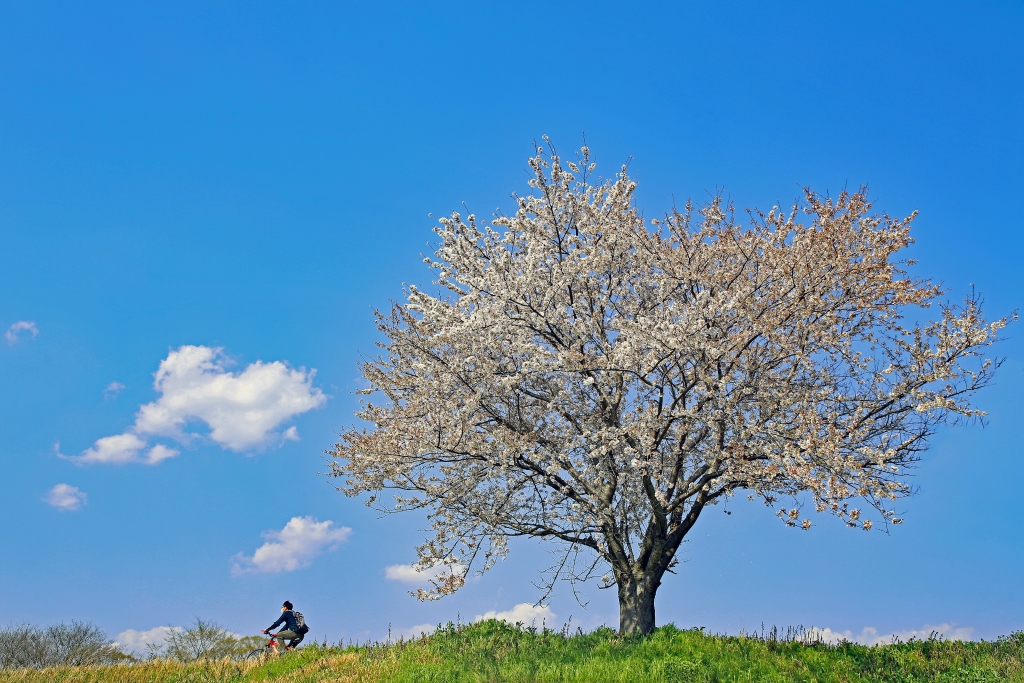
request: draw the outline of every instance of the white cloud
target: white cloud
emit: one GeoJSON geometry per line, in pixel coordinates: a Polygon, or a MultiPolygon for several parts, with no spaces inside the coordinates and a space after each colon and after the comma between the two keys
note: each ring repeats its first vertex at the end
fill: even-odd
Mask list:
{"type": "Polygon", "coordinates": [[[463,574],[465,570],[461,565],[450,566],[446,565],[438,565],[426,570],[417,570],[412,564],[400,564],[385,567],[385,578],[389,580],[421,585],[428,585],[430,581],[444,574],[454,573],[463,574]]]}
{"type": "Polygon", "coordinates": [[[104,389],[104,398],[110,399],[116,397],[122,390],[126,388],[125,385],[119,382],[113,381],[104,389]]]}
{"type": "Polygon", "coordinates": [[[150,448],[147,452],[143,459],[146,464],[157,464],[168,458],[172,458],[178,455],[179,451],[161,444],[157,444],[150,448]]]}
{"type": "MultiPolygon", "coordinates": [[[[148,449],[150,437],[170,437],[186,444],[204,435],[185,429],[196,422],[205,424],[209,431],[205,436],[221,447],[237,451],[248,450],[299,438],[296,427],[292,426],[280,433],[274,430],[293,417],[323,405],[327,397],[312,384],[316,371],[292,368],[280,361],[268,363],[257,361],[236,374],[227,370],[228,361],[221,349],[201,346],[183,346],[173,351],[162,361],[155,375],[154,387],[160,395],[157,400],[140,406],[133,426],[121,434],[101,438],[80,455],[68,458],[81,464],[140,462],[153,465],[178,454],[177,450],[158,444],[148,449]]],[[[111,390],[122,385],[113,382],[106,390],[111,390]]]]}
{"type": "Polygon", "coordinates": [[[11,325],[5,333],[5,338],[9,345],[13,345],[26,335],[30,335],[34,339],[38,334],[38,329],[34,321],[18,321],[11,325]]]}
{"type": "Polygon", "coordinates": [[[556,617],[549,605],[537,606],[531,603],[521,603],[506,611],[490,611],[475,617],[474,622],[493,619],[504,621],[511,624],[521,623],[525,626],[541,628],[543,625],[552,626],[556,617]]]}
{"type": "Polygon", "coordinates": [[[179,454],[178,450],[159,444],[149,447],[146,441],[130,431],[125,433],[98,439],[93,446],[78,456],[70,457],[61,455],[59,451],[59,443],[54,447],[59,455],[80,464],[92,464],[96,463],[111,464],[122,464],[132,462],[139,462],[152,465],[179,454]]]}
{"type": "Polygon", "coordinates": [[[140,459],[139,454],[146,446],[146,442],[135,434],[127,432],[122,434],[100,438],[95,442],[94,446],[88,449],[74,459],[79,463],[108,463],[117,464],[131,462],[140,459]]]}
{"type": "Polygon", "coordinates": [[[232,574],[253,573],[275,573],[291,571],[309,566],[314,559],[324,552],[334,550],[348,538],[352,530],[347,527],[334,527],[334,523],[328,519],[322,522],[313,517],[294,517],[279,531],[269,531],[262,534],[266,542],[254,551],[252,556],[237,555],[232,570],[232,574]]]}
{"type": "Polygon", "coordinates": [[[59,483],[50,489],[43,500],[48,504],[62,511],[72,511],[80,509],[86,502],[87,498],[87,494],[76,487],[63,483],[59,483]]]}
{"type": "MultiPolygon", "coordinates": [[[[319,389],[312,386],[314,372],[291,368],[279,361],[268,363],[257,361],[237,374],[225,370],[226,360],[221,350],[202,346],[183,346],[162,361],[156,375],[154,386],[162,395],[157,401],[141,406],[136,421],[136,430],[142,433],[188,439],[183,429],[189,421],[198,420],[206,423],[210,429],[209,437],[223,447],[240,451],[265,445],[271,437],[273,430],[292,417],[318,407],[327,399],[319,389]]],[[[290,439],[298,435],[290,432],[290,439]]]]}
{"type": "Polygon", "coordinates": [[[840,631],[835,631],[829,628],[815,628],[809,629],[808,634],[811,638],[819,638],[825,642],[836,643],[844,640],[871,646],[891,643],[896,639],[903,642],[913,639],[924,640],[930,637],[932,633],[937,633],[948,640],[971,640],[974,629],[970,627],[960,627],[950,623],[945,623],[938,625],[925,625],[918,629],[913,629],[883,634],[879,634],[876,627],[864,627],[859,634],[855,635],[850,630],[840,631]]]}
{"type": "Polygon", "coordinates": [[[146,631],[139,631],[132,629],[128,629],[119,633],[116,638],[116,645],[124,652],[144,653],[150,645],[157,648],[163,646],[172,632],[183,632],[183,627],[169,627],[163,626],[153,628],[146,631]]]}

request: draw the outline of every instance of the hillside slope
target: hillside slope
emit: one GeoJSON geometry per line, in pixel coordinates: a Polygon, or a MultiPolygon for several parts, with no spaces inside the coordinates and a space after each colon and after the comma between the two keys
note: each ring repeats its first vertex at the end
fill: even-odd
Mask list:
{"type": "Polygon", "coordinates": [[[181,664],[162,661],[103,667],[0,671],[0,683],[230,683],[250,681],[380,683],[516,682],[589,683],[645,681],[653,683],[702,682],[799,682],[832,683],[939,681],[950,683],[1024,682],[1024,633],[1019,632],[991,643],[932,640],[871,647],[852,644],[833,646],[773,638],[712,636],[696,630],[682,631],[667,625],[646,638],[619,638],[611,629],[570,636],[559,632],[523,630],[496,621],[467,626],[443,628],[429,638],[392,644],[342,648],[316,645],[259,664],[228,662],[181,664]]]}

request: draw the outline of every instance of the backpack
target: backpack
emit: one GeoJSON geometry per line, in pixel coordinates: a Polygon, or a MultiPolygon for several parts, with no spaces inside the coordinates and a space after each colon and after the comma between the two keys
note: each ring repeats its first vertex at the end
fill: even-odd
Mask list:
{"type": "Polygon", "coordinates": [[[300,634],[304,634],[308,632],[309,628],[305,621],[304,615],[300,612],[292,610],[296,623],[296,625],[300,634]]]}

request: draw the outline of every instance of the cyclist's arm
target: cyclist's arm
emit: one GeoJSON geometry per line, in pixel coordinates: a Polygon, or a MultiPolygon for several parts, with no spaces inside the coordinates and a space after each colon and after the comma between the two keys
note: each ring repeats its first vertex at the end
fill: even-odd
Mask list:
{"type": "Polygon", "coordinates": [[[267,630],[269,631],[274,629],[278,626],[282,624],[286,621],[285,617],[282,613],[282,616],[273,623],[267,630]]]}

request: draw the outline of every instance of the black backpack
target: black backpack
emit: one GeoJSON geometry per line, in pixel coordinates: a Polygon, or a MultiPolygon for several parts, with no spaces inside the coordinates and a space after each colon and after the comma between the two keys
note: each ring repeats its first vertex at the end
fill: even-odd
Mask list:
{"type": "Polygon", "coordinates": [[[295,620],[298,631],[298,633],[303,635],[309,631],[309,628],[305,621],[304,615],[300,612],[292,610],[295,620]]]}

